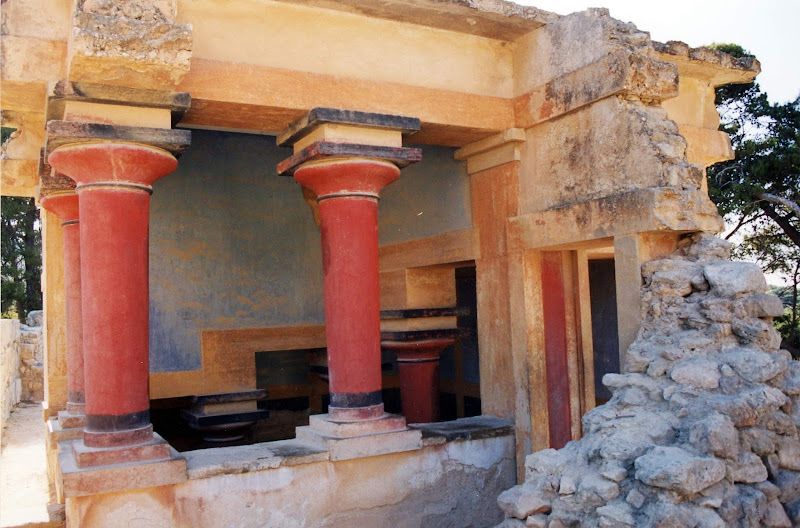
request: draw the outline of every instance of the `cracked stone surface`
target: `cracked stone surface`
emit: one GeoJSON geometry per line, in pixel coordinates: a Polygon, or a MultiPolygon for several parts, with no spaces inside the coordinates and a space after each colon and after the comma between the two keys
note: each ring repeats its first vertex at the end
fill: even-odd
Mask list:
{"type": "Polygon", "coordinates": [[[507,517],[500,527],[592,528],[645,526],[658,528],[789,527],[800,524],[800,363],[779,347],[780,339],[771,321],[779,311],[778,301],[765,293],[766,284],[760,270],[751,263],[731,262],[729,244],[707,234],[695,234],[683,240],[676,254],[644,264],[642,298],[643,320],[637,339],[629,349],[631,373],[605,375],[603,382],[613,392],[613,399],[583,416],[583,438],[557,450],[550,449],[527,456],[525,482],[501,494],[498,503],[507,517]]]}

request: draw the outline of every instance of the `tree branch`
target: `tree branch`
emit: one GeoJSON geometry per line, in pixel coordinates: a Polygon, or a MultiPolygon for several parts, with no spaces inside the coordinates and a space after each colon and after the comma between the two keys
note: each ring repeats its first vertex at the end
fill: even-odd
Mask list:
{"type": "Polygon", "coordinates": [[[762,200],[770,201],[770,202],[778,204],[791,210],[796,216],[800,218],[800,205],[791,200],[769,193],[761,193],[755,196],[762,200]]]}
{"type": "Polygon", "coordinates": [[[779,215],[771,205],[762,201],[763,202],[759,202],[759,206],[767,216],[777,223],[787,236],[796,246],[800,248],[800,231],[790,222],[789,218],[779,215]]]}

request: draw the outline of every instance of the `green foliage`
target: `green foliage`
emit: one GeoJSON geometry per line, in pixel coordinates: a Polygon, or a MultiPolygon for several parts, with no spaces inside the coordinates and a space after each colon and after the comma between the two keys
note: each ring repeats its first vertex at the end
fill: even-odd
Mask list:
{"type": "MultiPolygon", "coordinates": [[[[708,168],[709,194],[723,216],[735,226],[729,237],[738,232],[743,240],[735,249],[735,256],[758,261],[766,272],[780,274],[787,282],[786,293],[783,297],[788,309],[787,315],[776,322],[788,346],[800,348],[800,331],[798,317],[797,289],[800,282],[800,183],[800,98],[785,104],[770,104],[765,93],[754,83],[719,87],[716,92],[716,103],[721,115],[721,129],[730,135],[736,158],[708,168]]],[[[736,44],[714,44],[715,48],[738,57],[753,56],[736,44]]]]}
{"type": "Polygon", "coordinates": [[[2,317],[25,317],[29,311],[42,309],[41,278],[41,237],[39,215],[33,199],[2,196],[1,200],[0,225],[1,281],[2,317]]]}

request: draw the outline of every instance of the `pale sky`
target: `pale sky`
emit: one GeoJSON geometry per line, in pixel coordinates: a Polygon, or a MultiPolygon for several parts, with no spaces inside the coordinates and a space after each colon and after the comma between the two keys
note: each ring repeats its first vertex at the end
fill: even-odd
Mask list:
{"type": "Polygon", "coordinates": [[[650,32],[652,39],[657,41],[678,40],[695,47],[717,42],[735,42],[757,56],[762,66],[762,73],[756,78],[762,89],[767,92],[770,102],[786,102],[800,96],[800,0],[671,0],[658,2],[645,0],[514,0],[519,3],[564,15],[591,7],[607,7],[611,16],[626,22],[633,22],[639,29],[650,32]]]}

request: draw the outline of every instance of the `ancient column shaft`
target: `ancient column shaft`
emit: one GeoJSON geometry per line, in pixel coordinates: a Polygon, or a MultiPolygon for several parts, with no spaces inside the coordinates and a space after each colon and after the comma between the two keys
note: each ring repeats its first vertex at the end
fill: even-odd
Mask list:
{"type": "Polygon", "coordinates": [[[176,169],[177,161],[168,151],[144,145],[104,142],[67,145],[56,149],[49,155],[49,162],[55,169],[78,181],[80,220],[81,272],[87,425],[83,442],[89,447],[108,447],[133,445],[151,441],[152,435],[149,414],[149,344],[148,236],[150,184],[176,169]]]}
{"type": "Polygon", "coordinates": [[[336,414],[340,410],[359,409],[359,418],[383,415],[381,392],[380,335],[377,216],[379,190],[399,177],[401,171],[391,162],[357,159],[326,161],[306,164],[295,172],[295,180],[314,191],[318,195],[322,248],[326,326],[331,397],[329,414],[336,414]]]}
{"type": "Polygon", "coordinates": [[[318,202],[322,245],[326,334],[331,398],[328,417],[335,421],[356,421],[384,417],[381,389],[382,381],[380,358],[380,301],[378,259],[377,210],[380,191],[399,177],[401,167],[420,160],[421,150],[402,147],[402,133],[419,129],[419,119],[326,108],[315,108],[307,115],[289,126],[278,138],[278,145],[292,145],[295,154],[278,165],[279,174],[293,175],[296,181],[314,193],[318,202]]]}
{"type": "Polygon", "coordinates": [[[60,191],[42,197],[40,201],[42,207],[58,216],[62,222],[64,243],[64,273],[67,351],[66,358],[68,391],[66,409],[69,415],[80,416],[85,414],[84,376],[83,339],[81,297],[80,238],[78,196],[74,191],[60,191]]]}

